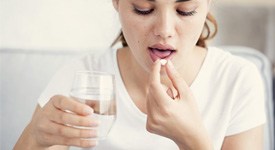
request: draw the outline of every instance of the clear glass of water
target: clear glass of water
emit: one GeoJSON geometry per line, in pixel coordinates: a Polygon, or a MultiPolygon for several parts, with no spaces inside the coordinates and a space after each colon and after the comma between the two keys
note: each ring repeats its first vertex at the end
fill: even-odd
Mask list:
{"type": "MultiPolygon", "coordinates": [[[[94,114],[90,116],[100,122],[99,126],[92,129],[96,129],[98,137],[95,139],[101,140],[106,138],[116,118],[116,105],[115,86],[114,75],[109,73],[89,71],[78,71],[75,75],[74,81],[71,89],[70,96],[78,101],[82,102],[94,109],[94,114]]],[[[82,128],[86,129],[92,127],[81,127],[77,126],[77,128],[82,128]]]]}

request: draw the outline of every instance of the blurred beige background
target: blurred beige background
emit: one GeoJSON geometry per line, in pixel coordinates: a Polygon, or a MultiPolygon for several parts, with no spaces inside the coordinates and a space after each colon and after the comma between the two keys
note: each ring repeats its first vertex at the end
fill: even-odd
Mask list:
{"type": "Polygon", "coordinates": [[[258,5],[275,5],[275,0],[213,0],[214,2],[216,1],[217,3],[224,4],[236,4],[253,5],[257,4],[258,5]]]}
{"type": "MultiPolygon", "coordinates": [[[[118,33],[120,27],[117,15],[112,7],[112,0],[38,0],[0,0],[0,51],[3,49],[29,49],[41,51],[46,50],[77,50],[101,48],[108,48],[118,33]]],[[[218,35],[212,43],[214,45],[241,45],[251,47],[262,51],[275,65],[275,0],[213,0],[212,10],[218,21],[219,27],[218,35]]]]}
{"type": "Polygon", "coordinates": [[[218,22],[219,27],[217,28],[219,29],[217,37],[211,43],[211,45],[240,45],[254,48],[260,51],[268,57],[273,64],[273,71],[275,76],[275,0],[213,0],[212,11],[218,22]]]}

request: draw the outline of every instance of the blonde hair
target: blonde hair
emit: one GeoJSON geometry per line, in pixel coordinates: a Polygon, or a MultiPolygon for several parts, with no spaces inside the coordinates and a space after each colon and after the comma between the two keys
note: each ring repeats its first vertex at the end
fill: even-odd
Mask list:
{"type": "MultiPolygon", "coordinates": [[[[218,27],[217,22],[213,15],[210,13],[208,13],[206,19],[203,30],[196,44],[197,46],[204,47],[204,48],[207,47],[207,40],[214,38],[218,31],[218,27]],[[211,24],[213,25],[213,32],[211,29],[210,23],[211,24]]],[[[120,42],[122,42],[121,43],[123,47],[127,47],[128,45],[126,41],[122,31],[121,31],[117,38],[114,41],[111,46],[111,47],[120,42]]]]}

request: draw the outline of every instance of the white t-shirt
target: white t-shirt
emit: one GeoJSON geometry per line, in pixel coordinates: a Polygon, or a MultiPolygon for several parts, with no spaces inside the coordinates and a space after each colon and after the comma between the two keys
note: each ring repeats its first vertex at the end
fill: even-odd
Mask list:
{"type": "MultiPolygon", "coordinates": [[[[264,98],[265,100],[263,82],[256,66],[248,61],[217,48],[209,47],[205,60],[196,78],[190,87],[195,97],[205,126],[213,142],[215,150],[221,149],[223,141],[226,136],[237,134],[265,123],[264,98]]],[[[175,143],[170,139],[149,133],[146,129],[146,115],[140,111],[131,99],[126,89],[121,77],[118,66],[116,53],[118,51],[110,49],[99,55],[92,54],[84,57],[67,65],[57,72],[40,97],[38,101],[42,108],[53,95],[59,94],[68,96],[71,87],[75,72],[81,70],[92,70],[108,72],[115,75],[117,94],[117,119],[106,140],[100,141],[96,149],[101,150],[148,150],[152,149],[159,150],[175,150],[179,149],[175,143]]]]}

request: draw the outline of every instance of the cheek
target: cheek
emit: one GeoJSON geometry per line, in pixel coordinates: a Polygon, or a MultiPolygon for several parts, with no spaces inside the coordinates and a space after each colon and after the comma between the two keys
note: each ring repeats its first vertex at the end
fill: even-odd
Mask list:
{"type": "Polygon", "coordinates": [[[147,31],[146,25],[137,17],[133,14],[127,13],[127,15],[123,14],[120,17],[122,28],[124,35],[127,40],[128,45],[132,48],[135,47],[139,47],[145,44],[145,40],[147,31]]]}
{"type": "Polygon", "coordinates": [[[197,42],[202,32],[202,30],[204,26],[205,21],[205,17],[206,16],[197,14],[198,16],[195,17],[187,21],[184,21],[179,25],[178,32],[180,32],[181,38],[185,44],[188,40],[188,44],[195,45],[197,42]],[[185,40],[186,42],[184,42],[185,40]]]}
{"type": "Polygon", "coordinates": [[[148,27],[146,27],[146,24],[144,24],[142,19],[141,19],[134,14],[128,12],[126,13],[121,13],[120,19],[123,33],[130,49],[131,50],[134,57],[138,60],[142,62],[144,62],[144,61],[146,50],[148,43],[145,42],[149,41],[147,39],[147,33],[148,27]]]}
{"type": "Polygon", "coordinates": [[[202,32],[204,26],[205,20],[205,18],[203,17],[201,17],[193,22],[195,22],[193,25],[193,29],[194,27],[193,31],[194,41],[195,39],[196,43],[199,38],[202,32]]]}

